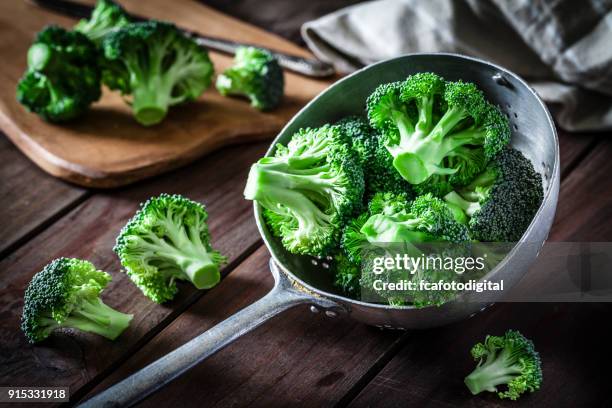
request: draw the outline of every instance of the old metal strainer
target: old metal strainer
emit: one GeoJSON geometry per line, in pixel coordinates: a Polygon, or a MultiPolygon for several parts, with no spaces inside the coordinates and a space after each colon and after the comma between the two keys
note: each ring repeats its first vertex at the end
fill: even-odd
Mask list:
{"type": "MultiPolygon", "coordinates": [[[[511,287],[523,277],[536,257],[551,228],[558,198],[560,173],[558,141],[553,121],[546,107],[533,90],[518,76],[500,67],[478,59],[452,54],[412,54],[384,61],[367,67],[337,82],[315,98],[288,123],[270,146],[269,155],[277,141],[286,144],[299,128],[320,126],[348,115],[362,114],[366,98],[380,84],[404,79],[411,74],[427,71],[434,72],[449,80],[462,80],[476,83],[485,93],[489,100],[500,107],[508,115],[513,132],[512,145],[523,152],[532,162],[544,180],[544,201],[520,241],[536,244],[516,246],[485,278],[491,281],[504,280],[505,287],[511,287]]],[[[334,289],[326,260],[289,254],[267,228],[263,220],[261,208],[256,203],[254,209],[257,225],[265,243],[271,254],[270,266],[276,285],[266,296],[165,356],[87,401],[82,406],[128,406],[142,399],[206,358],[275,315],[298,304],[311,304],[314,311],[321,310],[329,316],[343,315],[367,324],[386,328],[415,329],[434,327],[465,319],[480,311],[492,301],[489,296],[485,302],[477,293],[464,293],[461,300],[452,301],[439,307],[414,308],[410,306],[396,307],[362,302],[344,297],[334,289]]]]}

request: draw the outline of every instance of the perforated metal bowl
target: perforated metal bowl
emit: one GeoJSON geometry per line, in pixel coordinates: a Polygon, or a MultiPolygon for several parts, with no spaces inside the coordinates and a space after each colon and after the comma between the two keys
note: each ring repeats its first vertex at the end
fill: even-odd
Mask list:
{"type": "MultiPolygon", "coordinates": [[[[546,107],[533,90],[518,76],[496,65],[478,59],[452,54],[412,54],[384,61],[367,67],[337,82],[315,98],[290,121],[271,144],[269,155],[277,142],[286,144],[297,130],[303,127],[314,127],[333,122],[347,115],[362,114],[366,98],[380,84],[404,79],[411,74],[427,71],[434,72],[449,80],[462,80],[477,83],[490,101],[499,106],[508,116],[513,130],[512,145],[528,157],[544,179],[544,199],[536,215],[521,239],[531,245],[518,245],[485,278],[491,281],[504,280],[504,286],[508,288],[521,279],[535,259],[552,225],[558,198],[560,171],[558,141],[553,121],[546,107]]],[[[342,316],[380,327],[402,329],[418,329],[443,325],[470,317],[495,299],[480,300],[478,294],[467,294],[459,301],[452,301],[441,306],[417,309],[410,306],[396,307],[366,303],[348,298],[337,292],[332,285],[332,276],[327,269],[327,260],[289,254],[267,228],[263,220],[261,207],[255,203],[254,209],[258,228],[272,256],[270,264],[276,283],[272,291],[260,300],[133,375],[86,402],[84,406],[124,406],[133,404],[242,335],[250,331],[275,315],[298,304],[312,304],[312,311],[322,311],[330,317],[342,316]]]]}

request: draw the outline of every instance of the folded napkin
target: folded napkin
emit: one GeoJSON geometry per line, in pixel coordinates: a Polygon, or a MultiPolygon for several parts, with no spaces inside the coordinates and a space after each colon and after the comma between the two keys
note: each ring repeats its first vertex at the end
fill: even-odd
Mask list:
{"type": "Polygon", "coordinates": [[[377,0],[348,7],[303,25],[301,30],[304,40],[316,56],[324,61],[332,63],[339,72],[348,73],[368,64],[404,54],[418,52],[451,52],[474,56],[503,66],[526,78],[539,94],[549,105],[558,124],[568,131],[599,131],[612,129],[612,0],[512,0],[377,0]]]}

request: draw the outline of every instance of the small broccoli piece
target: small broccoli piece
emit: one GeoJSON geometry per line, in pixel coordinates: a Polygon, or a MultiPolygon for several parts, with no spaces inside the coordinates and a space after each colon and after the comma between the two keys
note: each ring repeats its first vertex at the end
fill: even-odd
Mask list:
{"type": "Polygon", "coordinates": [[[264,157],[252,166],[244,192],[245,199],[254,200],[268,210],[266,218],[272,232],[281,238],[286,249],[291,253],[318,256],[326,255],[338,242],[340,233],[347,220],[360,208],[364,187],[362,168],[348,149],[346,137],[337,127],[327,125],[316,129],[303,129],[294,135],[287,146],[277,145],[274,157],[264,157]]]}
{"type": "Polygon", "coordinates": [[[386,147],[393,158],[393,165],[403,178],[412,184],[422,184],[435,175],[453,177],[448,181],[464,184],[475,174],[481,171],[486,160],[473,160],[475,155],[491,158],[510,141],[510,131],[507,118],[495,107],[486,101],[483,94],[474,84],[461,82],[446,82],[440,77],[432,73],[420,73],[408,77],[406,81],[380,85],[367,100],[367,112],[371,125],[381,132],[386,147]]]}
{"type": "Polygon", "coordinates": [[[484,172],[477,176],[475,180],[468,185],[457,189],[447,194],[444,198],[455,214],[458,221],[467,222],[473,238],[480,241],[514,242],[520,239],[536,213],[543,199],[543,190],[541,176],[535,171],[531,162],[518,151],[507,147],[493,160],[489,164],[484,172]]]}
{"type": "Polygon", "coordinates": [[[427,194],[416,198],[412,204],[409,212],[403,211],[391,215],[383,214],[375,214],[370,217],[360,230],[370,243],[396,243],[407,242],[411,243],[443,241],[457,243],[465,242],[469,240],[467,228],[456,221],[446,204],[442,200],[427,194]]]}
{"type": "Polygon", "coordinates": [[[542,372],[539,354],[535,351],[533,342],[517,331],[509,330],[502,336],[487,336],[484,342],[476,344],[470,352],[478,364],[474,371],[465,378],[465,384],[473,395],[486,391],[491,392],[496,392],[500,398],[505,399],[517,400],[521,395],[527,392],[533,392],[539,389],[542,383],[542,372]],[[507,391],[498,391],[498,386],[507,386],[507,391]]]}
{"type": "Polygon", "coordinates": [[[334,256],[334,285],[338,288],[345,294],[354,298],[358,298],[360,295],[360,281],[361,271],[359,263],[353,262],[341,251],[334,256]]]}
{"type": "Polygon", "coordinates": [[[118,29],[129,24],[130,20],[128,15],[123,8],[112,0],[98,0],[89,20],[82,19],[75,25],[74,30],[82,33],[95,43],[100,44],[104,36],[111,31],[118,29]]]}
{"type": "Polygon", "coordinates": [[[77,32],[71,32],[57,26],[49,26],[39,32],[28,52],[28,67],[23,77],[18,84],[16,94],[17,100],[30,111],[51,122],[62,122],[71,120],[83,114],[91,104],[99,99],[101,94],[97,50],[95,44],[82,34],[77,32]]]}
{"type": "Polygon", "coordinates": [[[253,47],[239,47],[236,51],[233,66],[217,77],[216,86],[221,95],[238,95],[247,97],[254,108],[264,111],[272,110],[280,105],[284,92],[284,83],[283,72],[274,55],[266,50],[253,47]]]}
{"type": "Polygon", "coordinates": [[[357,116],[351,116],[341,120],[336,123],[347,135],[351,143],[351,148],[357,155],[361,162],[364,169],[365,184],[366,186],[365,195],[366,199],[371,198],[376,192],[384,192],[405,193],[411,198],[413,198],[412,186],[393,168],[393,159],[385,147],[382,139],[378,133],[372,128],[364,118],[357,116]]]}
{"type": "Polygon", "coordinates": [[[130,103],[136,120],[146,126],[157,124],[163,120],[170,106],[197,99],[211,83],[213,72],[213,65],[205,48],[201,47],[192,39],[186,37],[173,24],[157,21],[131,23],[118,30],[109,32],[104,38],[102,44],[105,58],[102,68],[102,80],[109,88],[118,90],[124,95],[131,95],[130,103]]]}
{"type": "Polygon", "coordinates": [[[92,263],[82,260],[70,258],[59,258],[46,265],[43,270],[34,275],[25,292],[21,329],[31,343],[42,341],[58,328],[73,328],[98,334],[112,340],[116,339],[128,326],[133,316],[119,312],[103,303],[99,295],[111,280],[111,276],[106,272],[96,269],[92,263]]]}
{"type": "MultiPolygon", "coordinates": [[[[342,290],[346,288],[342,283],[358,274],[360,287],[366,290],[366,296],[375,299],[379,297],[391,305],[403,305],[410,299],[415,308],[442,304],[454,296],[454,292],[410,291],[378,291],[373,288],[374,281],[398,282],[402,280],[416,280],[421,279],[433,282],[443,279],[447,281],[457,278],[454,272],[429,270],[422,270],[417,274],[411,276],[406,270],[385,270],[382,275],[374,274],[371,262],[374,256],[393,256],[393,254],[409,254],[416,257],[421,256],[422,251],[417,244],[428,242],[449,242],[462,244],[456,248],[464,252],[463,244],[469,240],[466,227],[456,222],[448,208],[443,201],[429,194],[418,198],[411,203],[405,194],[387,193],[376,193],[370,202],[368,211],[351,220],[344,229],[341,244],[344,257],[339,259],[336,271],[336,282],[342,290]]],[[[445,253],[456,249],[444,247],[445,253]]],[[[352,290],[348,295],[354,296],[356,292],[352,290]]]]}
{"type": "Polygon", "coordinates": [[[163,194],[149,199],[123,228],[118,237],[114,249],[131,280],[136,284],[146,296],[159,304],[172,299],[177,291],[176,280],[189,280],[197,289],[207,289],[216,285],[220,280],[219,266],[226,261],[225,257],[211,247],[208,227],[206,223],[208,216],[204,206],[179,195],[163,194]]]}

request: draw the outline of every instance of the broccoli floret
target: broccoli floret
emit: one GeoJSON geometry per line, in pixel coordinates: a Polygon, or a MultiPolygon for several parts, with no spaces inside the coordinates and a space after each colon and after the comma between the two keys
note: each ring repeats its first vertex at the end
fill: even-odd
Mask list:
{"type": "Polygon", "coordinates": [[[349,221],[343,231],[341,245],[347,256],[353,262],[359,263],[363,260],[361,254],[364,249],[374,245],[384,245],[392,243],[415,243],[445,241],[459,243],[469,241],[467,228],[456,221],[450,210],[443,201],[429,194],[418,197],[411,203],[406,194],[388,193],[376,193],[370,202],[368,211],[349,221]]]}
{"type": "Polygon", "coordinates": [[[456,221],[446,204],[442,200],[427,194],[416,198],[412,204],[409,212],[403,211],[391,215],[383,214],[375,214],[370,217],[360,230],[370,243],[394,243],[408,242],[412,243],[444,241],[456,243],[469,241],[467,228],[456,221]]]}
{"type": "Polygon", "coordinates": [[[217,77],[216,86],[221,95],[238,95],[247,97],[254,108],[264,111],[272,110],[279,106],[282,100],[284,92],[284,83],[283,72],[274,55],[266,50],[253,47],[239,47],[236,51],[233,66],[217,77]]]}
{"type": "Polygon", "coordinates": [[[384,146],[383,140],[377,132],[368,123],[366,119],[358,116],[351,116],[341,120],[336,123],[347,135],[351,143],[352,150],[356,153],[364,168],[365,186],[365,195],[366,199],[371,198],[376,192],[384,192],[405,193],[411,198],[413,198],[412,186],[393,168],[393,159],[384,146]]]}
{"type": "Polygon", "coordinates": [[[197,99],[211,83],[213,72],[213,66],[207,51],[193,40],[185,36],[173,24],[157,21],[132,23],[119,30],[109,32],[103,39],[104,62],[102,68],[102,80],[109,88],[118,90],[124,95],[131,95],[130,103],[136,120],[146,126],[157,124],[163,120],[167,113],[169,107],[180,103],[197,99]]]}
{"type": "Polygon", "coordinates": [[[272,232],[281,238],[286,249],[291,253],[317,256],[326,255],[338,242],[341,229],[349,218],[360,208],[364,187],[362,168],[348,149],[346,137],[337,127],[327,125],[316,129],[303,129],[294,135],[287,146],[277,144],[275,157],[264,157],[251,167],[244,193],[246,199],[256,201],[268,211],[267,219],[272,232]]]}
{"type": "Polygon", "coordinates": [[[112,340],[116,339],[128,326],[133,316],[119,312],[103,303],[99,295],[111,280],[111,276],[106,272],[96,269],[92,263],[80,259],[64,258],[59,258],[46,265],[43,270],[34,275],[25,292],[21,327],[28,340],[33,343],[41,341],[48,337],[57,328],[73,328],[98,334],[112,340]]]}
{"type": "Polygon", "coordinates": [[[533,342],[517,331],[509,330],[502,336],[487,336],[484,342],[476,344],[471,351],[472,356],[478,363],[476,369],[465,378],[465,384],[473,395],[486,391],[491,392],[497,392],[498,396],[503,399],[507,398],[513,400],[517,399],[526,392],[533,392],[539,389],[543,379],[540,358],[534,347],[533,342]],[[498,386],[507,386],[507,391],[498,391],[498,386]]]}
{"type": "Polygon", "coordinates": [[[346,254],[341,251],[334,256],[334,285],[338,288],[345,294],[354,298],[358,298],[360,295],[360,283],[361,271],[359,263],[354,262],[349,259],[346,254]]]}
{"type": "Polygon", "coordinates": [[[211,247],[208,227],[206,223],[208,216],[204,206],[179,195],[162,194],[146,201],[130,221],[124,226],[117,239],[114,249],[131,280],[139,287],[144,294],[155,302],[162,303],[172,299],[177,291],[176,280],[189,280],[197,289],[207,289],[216,285],[220,280],[219,266],[226,261],[225,257],[211,247]]]}
{"type": "Polygon", "coordinates": [[[403,178],[412,184],[420,184],[429,180],[433,175],[452,176],[458,182],[464,184],[475,174],[482,170],[483,160],[472,161],[474,155],[483,155],[488,159],[492,157],[509,142],[510,132],[507,118],[495,107],[486,101],[481,91],[473,83],[455,82],[446,82],[440,77],[432,73],[420,73],[408,77],[406,81],[380,85],[367,100],[367,112],[371,125],[380,131],[385,141],[385,146],[393,158],[393,165],[403,178]],[[482,152],[472,152],[473,148],[482,152]]]}
{"type": "Polygon", "coordinates": [[[444,199],[453,210],[458,221],[468,223],[472,238],[481,241],[513,242],[519,240],[533,218],[543,199],[543,191],[541,175],[535,171],[531,162],[518,151],[510,148],[505,148],[495,159],[491,161],[484,172],[477,176],[475,180],[465,187],[459,188],[447,194],[444,199]]]}
{"type": "Polygon", "coordinates": [[[99,44],[105,35],[111,31],[116,30],[131,23],[129,17],[121,6],[111,0],[98,0],[89,20],[82,19],[75,25],[74,30],[82,33],[97,44],[99,44]]]}
{"type": "Polygon", "coordinates": [[[23,77],[18,84],[16,94],[17,100],[30,111],[51,122],[63,122],[76,118],[85,112],[91,104],[100,98],[101,92],[97,50],[95,44],[82,34],[77,32],[71,32],[57,26],[49,26],[39,32],[28,52],[28,67],[23,77]]]}

